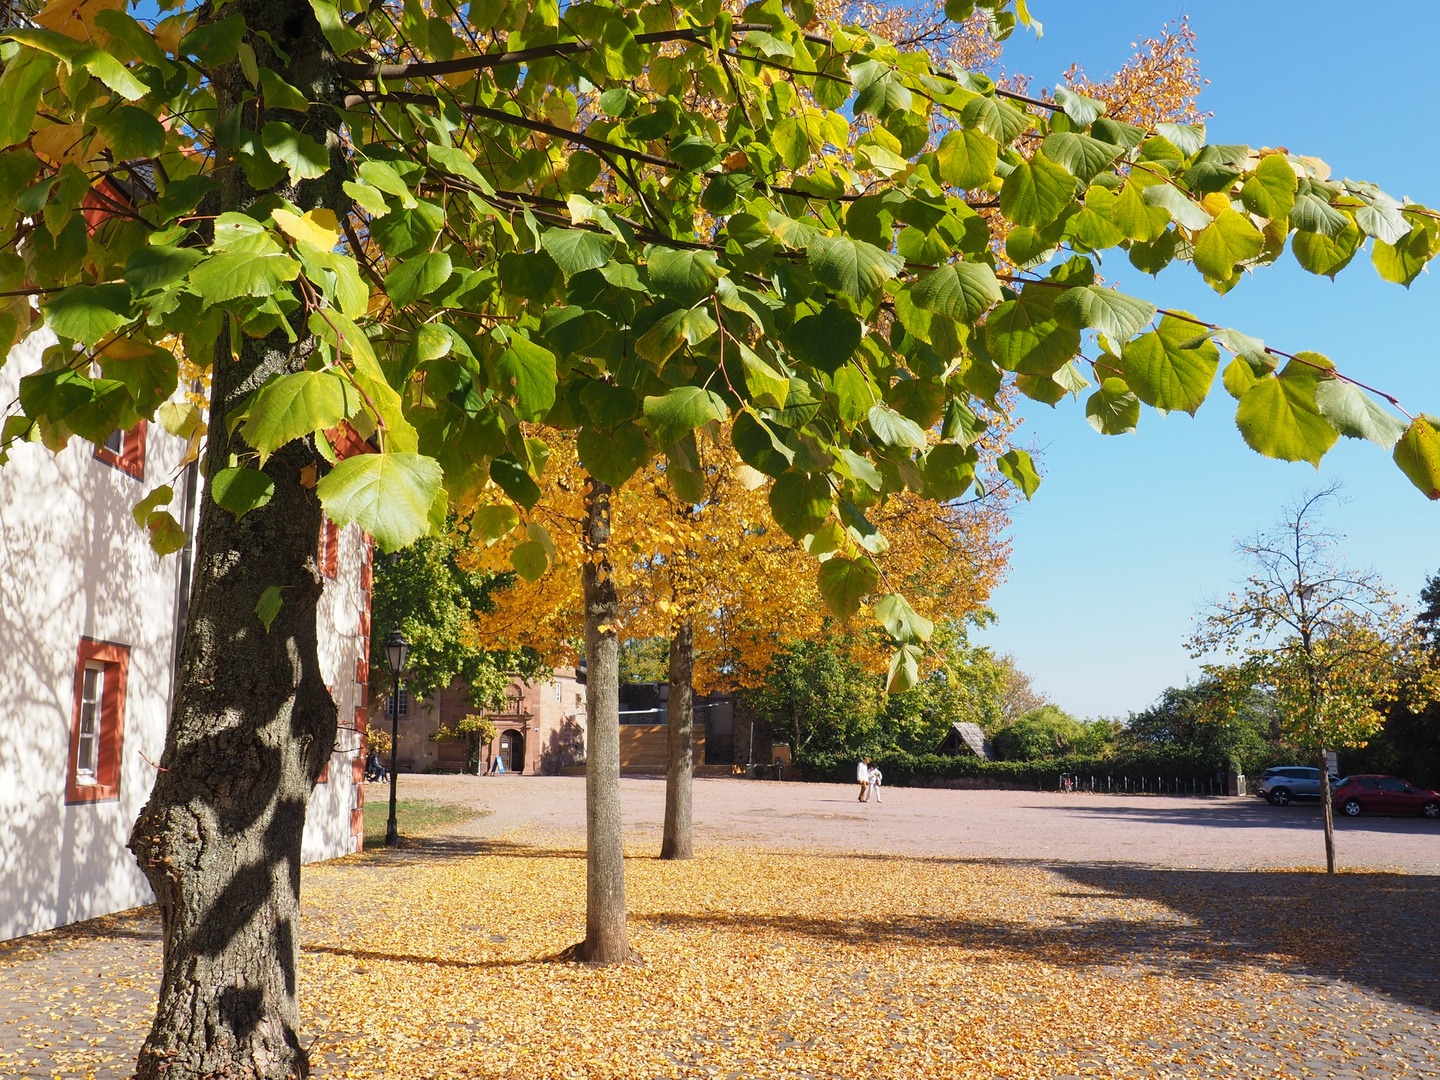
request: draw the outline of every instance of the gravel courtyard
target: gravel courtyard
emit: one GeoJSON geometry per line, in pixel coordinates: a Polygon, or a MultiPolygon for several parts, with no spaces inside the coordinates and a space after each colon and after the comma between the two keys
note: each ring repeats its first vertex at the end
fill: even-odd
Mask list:
{"type": "MultiPolygon", "coordinates": [[[[696,782],[697,859],[677,865],[656,860],[664,783],[624,780],[631,935],[645,965],[598,971],[549,959],[583,934],[583,779],[401,777],[401,797],[470,805],[483,815],[405,845],[306,868],[301,981],[306,1040],[321,1077],[935,1077],[1433,1076],[1440,1072],[1440,947],[1440,825],[1395,818],[1340,823],[1341,877],[1312,874],[1320,853],[1317,811],[1244,800],[1042,795],[1027,792],[886,790],[884,804],[857,805],[853,788],[729,780],[696,782]]],[[[0,1076],[127,1077],[153,1001],[160,943],[153,912],[145,909],[0,946],[0,1076]]]]}

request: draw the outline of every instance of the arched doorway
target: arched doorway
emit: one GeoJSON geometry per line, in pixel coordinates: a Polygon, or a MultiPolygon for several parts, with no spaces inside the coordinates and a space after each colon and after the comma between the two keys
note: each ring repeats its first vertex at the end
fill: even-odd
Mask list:
{"type": "Polygon", "coordinates": [[[523,730],[517,729],[508,729],[501,732],[499,736],[499,755],[503,760],[507,772],[516,773],[523,773],[525,758],[525,738],[523,730]]]}

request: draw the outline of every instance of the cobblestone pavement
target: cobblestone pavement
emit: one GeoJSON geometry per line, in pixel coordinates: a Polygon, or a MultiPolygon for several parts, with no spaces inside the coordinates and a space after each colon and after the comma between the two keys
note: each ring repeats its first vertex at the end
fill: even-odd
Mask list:
{"type": "MultiPolygon", "coordinates": [[[[649,1038],[662,1041],[667,1068],[641,1073],[596,1063],[565,1076],[993,1077],[1004,1076],[1315,1077],[1440,1076],[1440,876],[1374,871],[1337,876],[1238,866],[1233,851],[1215,866],[1156,865],[1143,843],[1131,860],[911,854],[796,836],[792,855],[773,831],[763,852],[750,837],[726,839],[724,821],[712,815],[702,832],[718,861],[694,868],[705,902],[682,902],[655,889],[666,865],[640,856],[631,861],[632,936],[652,964],[636,981],[634,1012],[655,1008],[649,1038]],[[740,981],[692,1028],[672,1030],[657,992],[694,976],[664,959],[699,939],[724,951],[740,981]],[[863,1018],[884,1049],[877,1061],[819,1068],[814,1055],[849,1013],[863,1018]],[[835,911],[814,906],[827,877],[868,883],[835,911]],[[795,1008],[756,1015],[772,982],[783,982],[795,1008]],[[721,1069],[756,1044],[768,1048],[755,1066],[721,1069]]],[[[561,1075],[516,1050],[562,1033],[527,1004],[570,977],[535,958],[575,933],[575,903],[584,890],[574,831],[539,833],[511,787],[506,810],[396,852],[381,851],[306,869],[302,984],[306,1029],[321,1076],[561,1075]],[[499,1017],[469,1024],[452,1015],[414,1038],[384,1027],[363,1005],[392,1009],[468,976],[488,980],[499,1017]],[[336,993],[330,980],[372,979],[374,998],[336,993]],[[480,882],[497,891],[475,911],[456,903],[480,882]],[[363,940],[366,923],[386,943],[388,952],[363,940]],[[432,941],[421,928],[432,921],[445,932],[432,941]],[[412,923],[388,927],[404,910],[412,923]]],[[[153,909],[142,909],[0,945],[0,1077],[129,1077],[158,981],[159,933],[153,909]]],[[[911,792],[911,811],[958,796],[998,793],[911,792]]],[[[650,829],[631,821],[637,856],[649,853],[650,829]]],[[[742,816],[733,827],[744,836],[754,825],[742,816]]],[[[438,783],[406,795],[440,794],[438,783]]]]}

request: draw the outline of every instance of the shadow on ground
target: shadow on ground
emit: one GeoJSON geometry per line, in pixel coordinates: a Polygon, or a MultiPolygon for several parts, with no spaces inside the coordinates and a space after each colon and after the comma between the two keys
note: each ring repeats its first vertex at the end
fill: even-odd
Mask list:
{"type": "MultiPolygon", "coordinates": [[[[1078,817],[1152,824],[1189,825],[1205,828],[1240,829],[1278,829],[1316,831],[1319,845],[1320,807],[1318,802],[1298,802],[1282,807],[1272,806],[1257,798],[1252,803],[1236,805],[1236,801],[1214,802],[1196,799],[1193,805],[1177,805],[1173,802],[1148,804],[1145,796],[1137,796],[1129,805],[1086,805],[1084,796],[1080,795],[1070,804],[1058,807],[1053,804],[1034,805],[1026,808],[1078,817]]],[[[1335,823],[1337,834],[1365,832],[1440,835],[1440,822],[1417,816],[1384,816],[1368,815],[1355,819],[1346,818],[1336,810],[1335,823]]]]}
{"type": "MultiPolygon", "coordinates": [[[[673,927],[758,927],[827,944],[944,945],[991,951],[1060,966],[1134,965],[1163,974],[1219,978],[1246,964],[1333,982],[1341,979],[1434,1012],[1440,995],[1440,876],[1350,872],[1333,877],[1306,872],[1173,870],[1105,864],[1041,863],[1016,860],[932,859],[942,863],[1026,865],[1053,872],[1076,886],[1055,896],[1092,901],[1072,915],[1048,922],[984,920],[917,915],[881,920],[860,917],[840,919],[693,912],[631,913],[632,922],[673,927]],[[1169,910],[1157,919],[1114,913],[1115,903],[1140,899],[1169,910]]],[[[906,856],[859,856],[880,861],[911,861],[906,856]]]]}

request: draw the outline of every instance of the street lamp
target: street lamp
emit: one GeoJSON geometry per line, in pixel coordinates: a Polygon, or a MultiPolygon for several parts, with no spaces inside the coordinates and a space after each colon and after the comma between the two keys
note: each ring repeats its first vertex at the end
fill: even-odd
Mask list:
{"type": "Polygon", "coordinates": [[[398,830],[396,814],[397,796],[397,764],[399,701],[398,695],[400,677],[405,668],[410,645],[398,628],[390,634],[385,644],[387,662],[392,674],[392,688],[389,705],[392,722],[392,740],[390,770],[390,801],[385,843],[387,847],[398,845],[398,830]]]}

